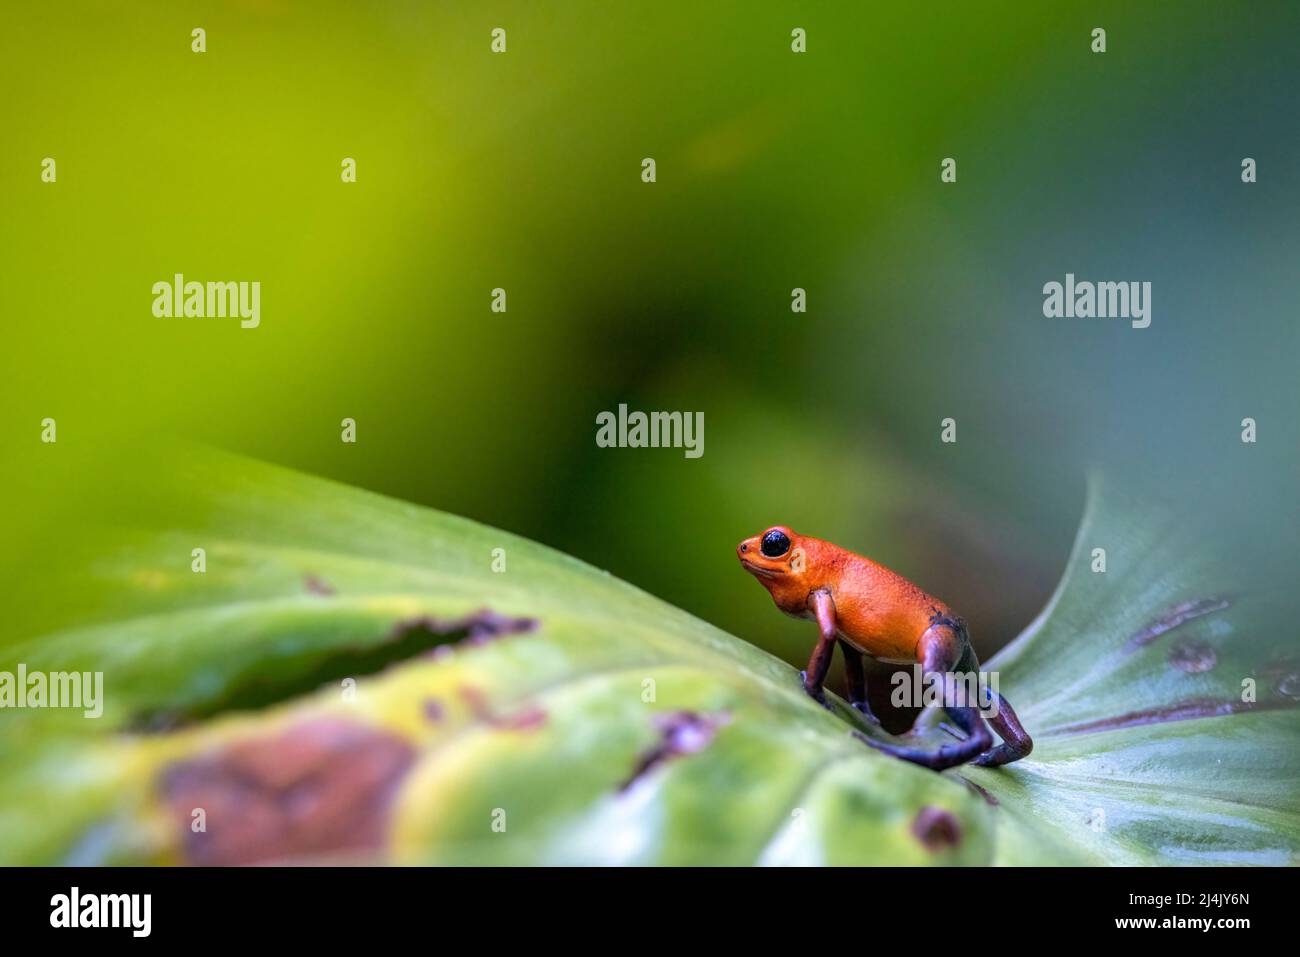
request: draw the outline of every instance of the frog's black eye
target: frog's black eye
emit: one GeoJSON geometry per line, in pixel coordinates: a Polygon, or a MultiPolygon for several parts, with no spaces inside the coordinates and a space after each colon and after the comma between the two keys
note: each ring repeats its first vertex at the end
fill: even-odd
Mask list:
{"type": "Polygon", "coordinates": [[[790,539],[785,533],[778,529],[772,529],[764,535],[761,544],[762,554],[773,559],[786,553],[790,547],[790,539]]]}

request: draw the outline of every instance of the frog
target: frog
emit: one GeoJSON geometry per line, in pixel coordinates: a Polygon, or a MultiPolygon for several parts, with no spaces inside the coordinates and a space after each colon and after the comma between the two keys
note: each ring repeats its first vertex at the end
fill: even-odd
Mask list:
{"type": "Polygon", "coordinates": [[[978,672],[979,666],[966,623],[947,604],[888,567],[828,541],[797,533],[788,526],[776,525],[737,544],[739,564],[767,590],[779,610],[793,618],[816,621],[819,633],[807,666],[799,675],[805,693],[827,708],[824,684],[837,646],[843,653],[850,706],[870,724],[880,724],[868,705],[865,657],[888,663],[920,665],[922,676],[943,689],[939,704],[956,727],[945,726],[957,741],[934,748],[922,748],[878,739],[855,729],[854,736],[877,751],[939,772],[966,763],[986,767],[1001,767],[1030,755],[1034,744],[1009,702],[997,690],[981,685],[973,702],[958,678],[978,672]],[[995,745],[992,731],[1002,739],[995,745]]]}

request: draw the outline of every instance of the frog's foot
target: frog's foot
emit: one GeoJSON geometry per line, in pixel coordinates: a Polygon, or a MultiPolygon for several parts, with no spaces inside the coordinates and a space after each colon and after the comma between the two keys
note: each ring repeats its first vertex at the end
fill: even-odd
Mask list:
{"type": "Polygon", "coordinates": [[[968,736],[956,745],[945,745],[934,751],[873,740],[858,731],[853,731],[852,735],[863,743],[880,752],[938,771],[969,762],[990,748],[993,742],[992,734],[975,708],[955,708],[948,710],[958,727],[968,736]]]}
{"type": "Polygon", "coordinates": [[[874,713],[866,700],[850,702],[850,707],[857,711],[870,723],[876,726],[881,726],[880,720],[874,713]]]}
{"type": "Polygon", "coordinates": [[[1014,710],[1004,697],[998,694],[995,702],[997,706],[994,713],[988,717],[988,721],[1003,739],[1003,743],[981,754],[974,759],[974,764],[986,767],[998,767],[1019,760],[1033,751],[1033,741],[1021,724],[1014,710]]]}
{"type": "Polygon", "coordinates": [[[956,728],[952,725],[946,722],[940,722],[938,725],[939,729],[943,731],[959,741],[964,741],[967,735],[956,728]]]}
{"type": "Polygon", "coordinates": [[[806,670],[799,673],[801,685],[808,696],[828,710],[833,712],[835,708],[827,701],[823,687],[819,687],[815,689],[809,686],[806,670]]]}

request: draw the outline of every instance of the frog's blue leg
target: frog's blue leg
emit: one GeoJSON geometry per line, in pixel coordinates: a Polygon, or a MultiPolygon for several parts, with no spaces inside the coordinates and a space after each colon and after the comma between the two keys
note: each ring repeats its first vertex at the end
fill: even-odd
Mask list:
{"type": "Polygon", "coordinates": [[[988,721],[1003,740],[997,747],[978,756],[973,763],[980,766],[997,767],[1020,759],[1031,753],[1033,746],[1032,740],[1021,724],[1013,708],[1000,693],[990,690],[986,692],[992,699],[991,705],[996,708],[995,713],[987,714],[988,721]]]}
{"type": "Polygon", "coordinates": [[[993,743],[993,737],[976,704],[964,704],[959,700],[962,690],[954,677],[959,665],[973,664],[974,656],[969,653],[969,644],[961,624],[944,619],[934,623],[923,633],[917,645],[921,653],[923,676],[942,675],[944,708],[956,727],[966,736],[960,742],[930,750],[891,744],[874,740],[854,731],[854,736],[870,746],[889,755],[939,771],[971,761],[989,749],[993,743]]]}
{"type": "Polygon", "coordinates": [[[863,663],[863,654],[841,639],[840,644],[844,659],[850,705],[872,723],[879,725],[879,720],[872,711],[868,702],[867,694],[866,675],[863,663]]]}

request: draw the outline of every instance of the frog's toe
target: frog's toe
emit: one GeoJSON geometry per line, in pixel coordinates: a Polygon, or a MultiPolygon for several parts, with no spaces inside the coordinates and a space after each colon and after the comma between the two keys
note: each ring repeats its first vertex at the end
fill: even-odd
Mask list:
{"type": "Polygon", "coordinates": [[[816,701],[829,711],[834,711],[833,707],[826,698],[824,690],[820,688],[816,689],[809,687],[807,680],[807,671],[800,671],[799,675],[801,684],[806,694],[811,698],[816,701]]]}
{"type": "Polygon", "coordinates": [[[857,711],[869,722],[877,726],[881,724],[879,718],[875,715],[867,701],[863,700],[861,701],[854,701],[850,703],[850,706],[857,711]]]}

